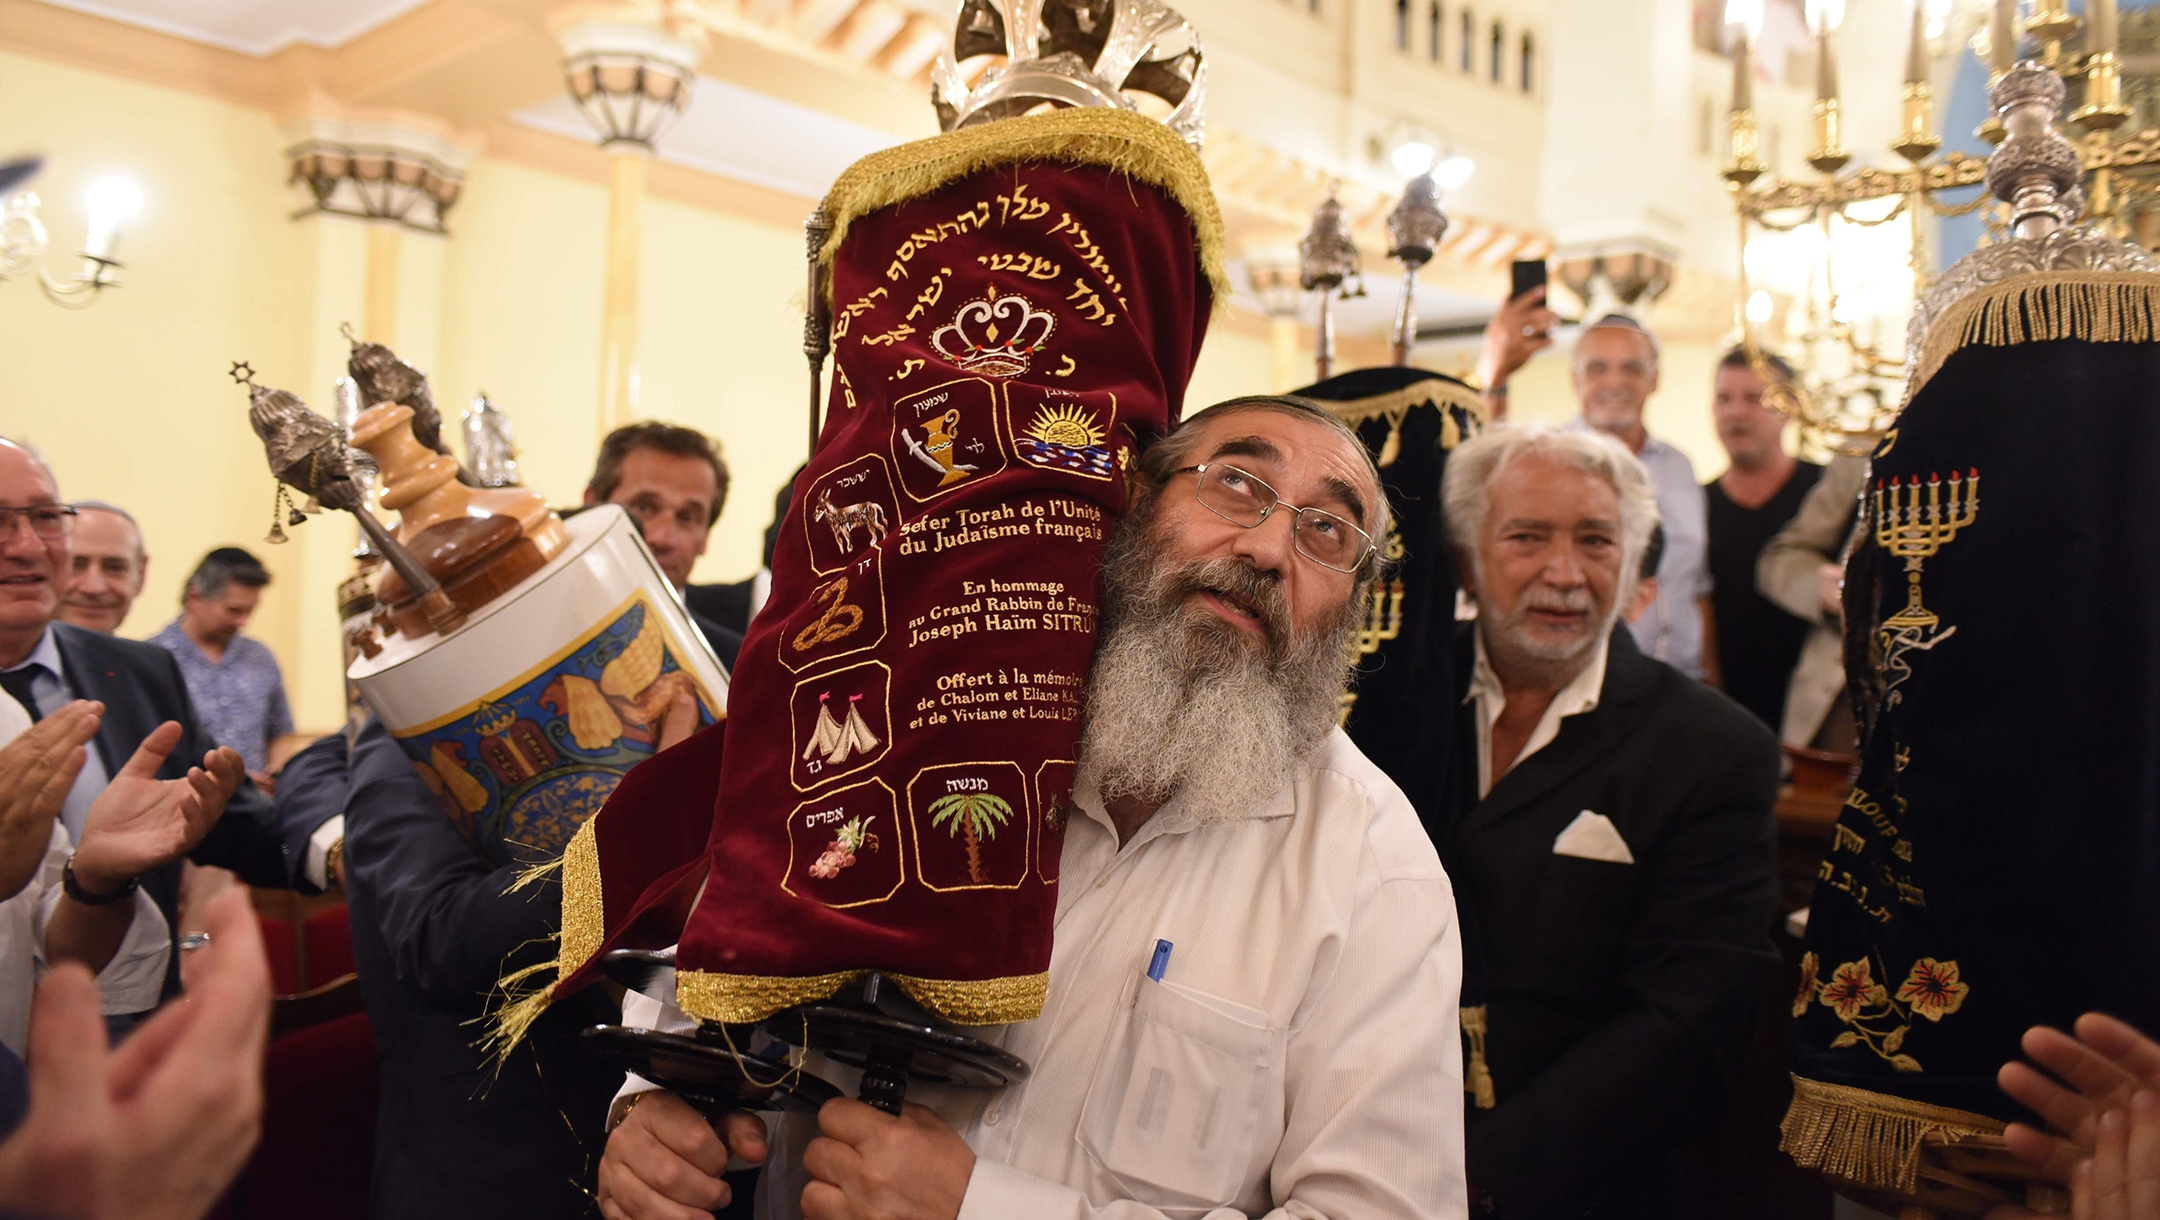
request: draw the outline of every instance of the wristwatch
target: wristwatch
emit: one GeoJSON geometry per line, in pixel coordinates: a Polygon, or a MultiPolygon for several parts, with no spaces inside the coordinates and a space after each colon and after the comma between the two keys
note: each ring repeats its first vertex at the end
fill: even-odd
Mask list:
{"type": "Polygon", "coordinates": [[[72,852],[63,867],[62,884],[64,894],[79,904],[90,906],[107,906],[132,898],[139,887],[139,878],[130,878],[119,892],[108,894],[96,894],[82,886],[74,870],[74,856],[72,852]]]}
{"type": "Polygon", "coordinates": [[[324,877],[326,890],[343,892],[342,859],[345,847],[345,839],[341,836],[327,848],[324,855],[324,877]]]}

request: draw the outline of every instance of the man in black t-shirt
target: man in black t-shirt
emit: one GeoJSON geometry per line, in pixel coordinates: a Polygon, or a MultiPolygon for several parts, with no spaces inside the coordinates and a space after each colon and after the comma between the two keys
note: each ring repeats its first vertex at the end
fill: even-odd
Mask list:
{"type": "MultiPolygon", "coordinates": [[[[1821,476],[1822,466],[1794,459],[1781,445],[1786,416],[1762,402],[1765,382],[1742,347],[1729,351],[1716,369],[1713,411],[1718,438],[1730,457],[1728,470],[1705,487],[1716,658],[1724,691],[1775,731],[1781,722],[1789,679],[1810,626],[1757,592],[1755,577],[1756,561],[1763,548],[1794,515],[1805,495],[1821,476]]],[[[1761,357],[1782,377],[1792,378],[1792,370],[1780,357],[1765,354],[1761,357]]]]}

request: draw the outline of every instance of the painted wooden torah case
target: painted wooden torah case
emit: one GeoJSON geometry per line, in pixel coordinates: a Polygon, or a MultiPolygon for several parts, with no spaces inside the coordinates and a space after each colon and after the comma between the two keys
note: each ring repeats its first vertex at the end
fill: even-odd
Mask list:
{"type": "Polygon", "coordinates": [[[553,859],[612,792],[626,771],[654,753],[663,713],[686,686],[696,693],[702,725],[724,716],[727,677],[623,510],[601,505],[562,522],[568,541],[542,568],[488,602],[450,634],[390,635],[376,655],[356,660],[348,675],[460,828],[496,864],[553,859]]]}

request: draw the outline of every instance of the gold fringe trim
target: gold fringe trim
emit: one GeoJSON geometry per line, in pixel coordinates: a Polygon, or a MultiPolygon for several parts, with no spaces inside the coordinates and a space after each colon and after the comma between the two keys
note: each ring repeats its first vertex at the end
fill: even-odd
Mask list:
{"type": "Polygon", "coordinates": [[[865,215],[926,195],[987,167],[1026,161],[1053,161],[1100,166],[1163,189],[1185,210],[1192,224],[1202,266],[1219,304],[1233,293],[1225,265],[1223,224],[1206,171],[1197,153],[1165,125],[1131,112],[1099,108],[1059,110],[972,126],[867,155],[842,172],[821,204],[834,226],[819,257],[820,268],[829,268],[852,223],[865,215]]]}
{"type": "Polygon", "coordinates": [[[1918,1187],[1920,1154],[1924,1138],[1935,1133],[1955,1136],[2000,1135],[2006,1124],[1983,1115],[1930,1105],[1857,1088],[1814,1081],[1794,1075],[1794,1098],[1781,1126],[1781,1149],[1802,1167],[1867,1188],[1912,1197],[1918,1187]]]}
{"type": "Polygon", "coordinates": [[[890,976],[915,1000],[946,1020],[967,1025],[1003,1024],[1039,1018],[1046,999],[1048,974],[1044,973],[976,981],[943,981],[896,974],[890,976]]]}
{"type": "Polygon", "coordinates": [[[1929,330],[1907,394],[1907,400],[1932,378],[1953,353],[1972,344],[1999,347],[2035,342],[2068,339],[2099,343],[2146,343],[2160,340],[2160,276],[2128,272],[2053,271],[2018,277],[1971,293],[1954,304],[1929,330]]]}
{"type": "Polygon", "coordinates": [[[1469,1045],[1469,1059],[1465,1081],[1465,1091],[1471,1093],[1476,1108],[1489,1111],[1497,1106],[1496,1088],[1486,1058],[1487,1006],[1479,1005],[1460,1008],[1460,1023],[1469,1045]]]}
{"type": "Polygon", "coordinates": [[[606,934],[601,872],[594,819],[588,817],[567,846],[561,860],[562,876],[561,927],[558,963],[561,977],[568,978],[603,948],[606,934]]]}
{"type": "Polygon", "coordinates": [[[828,998],[848,983],[869,972],[864,969],[797,978],[744,975],[679,969],[676,976],[677,1006],[686,1014],[704,1020],[735,1025],[762,1020],[784,1009],[828,998]]]}
{"type": "MultiPolygon", "coordinates": [[[[856,970],[802,977],[759,976],[685,970],[677,973],[677,1005],[683,1012],[703,1020],[737,1024],[760,1021],[790,1007],[825,999],[870,971],[856,970]]],[[[889,975],[903,990],[938,1017],[960,1024],[997,1024],[1036,1019],[1040,1015],[1047,990],[1047,973],[976,981],[935,980],[898,974],[889,975]]]]}
{"type": "Polygon", "coordinates": [[[1386,419],[1390,430],[1375,463],[1381,469],[1392,465],[1400,456],[1400,430],[1411,409],[1429,402],[1443,413],[1441,448],[1452,451],[1466,435],[1448,408],[1462,408],[1475,422],[1471,436],[1482,430],[1487,422],[1482,394],[1449,380],[1429,380],[1376,396],[1351,400],[1308,399],[1324,408],[1353,428],[1377,419],[1386,419]]]}

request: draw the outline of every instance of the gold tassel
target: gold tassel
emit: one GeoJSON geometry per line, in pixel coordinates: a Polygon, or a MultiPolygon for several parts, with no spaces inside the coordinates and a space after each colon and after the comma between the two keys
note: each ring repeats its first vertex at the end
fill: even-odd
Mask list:
{"type": "Polygon", "coordinates": [[[539,883],[562,870],[564,862],[559,858],[532,866],[520,872],[509,887],[504,891],[505,895],[513,894],[539,883]]]}
{"type": "Polygon", "coordinates": [[[1917,1102],[1847,1086],[1828,1084],[1793,1076],[1794,1098],[1781,1125],[1781,1149],[1802,1167],[1873,1190],[1893,1192],[1909,1197],[1917,1190],[1922,1142],[1931,1133],[1953,1136],[2000,1135],[2005,1124],[1986,1116],[1917,1102]]]}
{"type": "Polygon", "coordinates": [[[1469,1045],[1469,1062],[1466,1076],[1465,1091],[1471,1093],[1476,1109],[1493,1110],[1497,1104],[1496,1088],[1486,1058],[1487,1006],[1463,1006],[1460,1011],[1460,1023],[1469,1045]]]}
{"type": "Polygon", "coordinates": [[[604,914],[594,818],[588,818],[575,834],[560,859],[536,865],[521,872],[505,893],[514,893],[561,869],[561,932],[553,938],[558,944],[556,959],[518,969],[504,976],[496,985],[503,1002],[480,1020],[489,1026],[480,1044],[498,1069],[552,1003],[557,983],[569,977],[600,951],[605,939],[604,914]],[[554,970],[555,979],[534,989],[527,986],[535,975],[554,970]]]}
{"type": "Polygon", "coordinates": [[[551,1005],[554,997],[555,983],[551,981],[530,989],[525,986],[534,976],[556,969],[556,962],[544,961],[514,971],[502,978],[497,985],[503,1002],[491,1013],[475,1020],[488,1026],[478,1044],[492,1068],[499,1074],[511,1054],[551,1005]]]}
{"type": "Polygon", "coordinates": [[[1391,466],[1400,456],[1402,423],[1404,419],[1404,414],[1397,414],[1390,417],[1389,431],[1376,461],[1376,467],[1383,468],[1391,466]]]}
{"type": "Polygon", "coordinates": [[[2066,339],[2095,343],[2149,343],[2160,339],[2160,276],[2128,272],[2053,271],[2018,277],[1974,292],[1959,300],[1930,327],[1906,396],[1907,402],[1937,373],[1952,354],[1971,345],[1999,347],[2066,339]]]}

